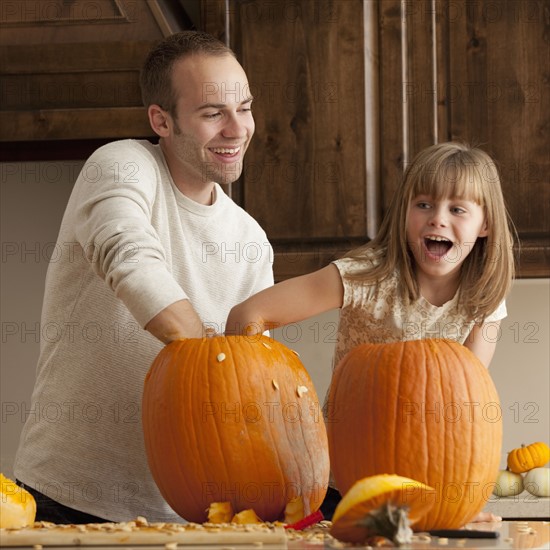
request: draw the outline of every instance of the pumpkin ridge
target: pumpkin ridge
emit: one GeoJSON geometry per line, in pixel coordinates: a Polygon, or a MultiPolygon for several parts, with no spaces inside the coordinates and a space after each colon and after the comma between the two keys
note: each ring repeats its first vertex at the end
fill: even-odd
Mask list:
{"type": "MultiPolygon", "coordinates": [[[[154,372],[152,373],[151,377],[155,379],[160,379],[164,386],[166,378],[163,371],[170,370],[170,363],[165,359],[162,363],[158,365],[154,372]]],[[[171,400],[170,398],[166,400],[166,407],[171,410],[171,400]]],[[[158,487],[161,491],[170,489],[163,485],[163,487],[158,487]]],[[[177,455],[174,447],[172,447],[173,451],[170,454],[173,456],[177,455]]],[[[157,401],[157,408],[161,402],[154,398],[154,401],[157,401]]],[[[159,443],[155,440],[152,445],[156,445],[159,443]]],[[[158,463],[158,460],[153,462],[158,463]]],[[[156,383],[154,387],[157,387],[156,383]]],[[[172,427],[170,424],[170,430],[172,427]]],[[[155,469],[159,466],[157,465],[155,469]]]]}
{"type": "MultiPolygon", "coordinates": [[[[475,382],[475,371],[480,371],[483,378],[486,373],[489,378],[488,372],[484,366],[482,370],[475,368],[475,364],[471,364],[469,370],[468,374],[471,374],[471,379],[467,379],[466,388],[468,392],[468,403],[472,403],[473,399],[472,394],[475,382]]],[[[475,482],[480,472],[474,460],[470,460],[469,465],[468,475],[467,479],[472,480],[475,482]]],[[[474,428],[471,431],[470,452],[473,456],[475,447],[477,435],[476,428],[477,424],[474,424],[474,428]]],[[[485,386],[483,386],[483,401],[487,402],[489,397],[486,390],[485,386]]],[[[481,441],[484,445],[488,445],[487,434],[485,437],[485,441],[481,441]]],[[[494,437],[490,444],[492,449],[494,446],[494,437]]],[[[479,487],[480,492],[485,488],[479,487]]],[[[458,355],[457,350],[454,354],[458,355]]],[[[478,509],[476,513],[482,510],[478,509]]],[[[468,372],[464,369],[465,374],[468,372]]],[[[481,460],[485,459],[481,456],[481,460]]],[[[466,514],[469,512],[466,509],[466,514]]],[[[479,437],[483,440],[482,436],[479,437]]],[[[476,490],[475,486],[473,490],[476,490]]],[[[464,519],[464,515],[463,517],[460,519],[464,519]]]]}
{"type": "MultiPolygon", "coordinates": [[[[201,414],[201,410],[197,411],[196,395],[192,393],[191,389],[194,385],[195,379],[200,379],[204,372],[196,366],[201,364],[208,352],[208,348],[201,342],[199,350],[201,360],[198,364],[188,361],[187,353],[184,353],[183,360],[178,362],[173,362],[171,366],[173,372],[167,380],[179,380],[175,373],[183,367],[188,371],[187,376],[179,379],[180,388],[175,385],[170,386],[169,395],[178,390],[172,406],[172,412],[170,416],[172,437],[170,440],[174,445],[183,439],[199,447],[205,444],[201,441],[200,432],[195,427],[193,422],[186,421],[185,409],[180,409],[180,414],[183,418],[182,422],[174,422],[173,417],[178,412],[179,400],[187,404],[187,413],[191,419],[195,414],[201,414]],[[185,427],[184,431],[180,432],[179,428],[185,427]]],[[[202,484],[206,481],[206,472],[204,464],[188,452],[186,457],[178,457],[176,466],[179,470],[179,479],[183,481],[184,485],[194,487],[198,483],[200,491],[190,490],[195,503],[203,504],[200,496],[194,496],[202,494],[202,484]],[[195,471],[199,470],[200,474],[190,485],[187,479],[186,471],[191,468],[195,471]],[[188,462],[191,457],[191,463],[188,462]]]]}
{"type": "MultiPolygon", "coordinates": [[[[424,469],[419,477],[420,481],[431,487],[432,481],[430,473],[430,465],[432,461],[433,446],[432,446],[430,438],[430,433],[427,422],[424,421],[420,423],[423,428],[422,448],[426,450],[421,461],[424,465],[424,469]]],[[[423,393],[424,404],[429,403],[430,396],[429,393],[431,386],[430,382],[431,378],[430,365],[429,366],[426,350],[426,344],[424,341],[418,350],[421,350],[422,356],[421,364],[424,365],[424,373],[423,380],[424,384],[423,393]]],[[[423,407],[420,402],[420,407],[423,407]]],[[[420,414],[426,414],[421,412],[420,414]]]]}
{"type": "MultiPolygon", "coordinates": [[[[299,379],[299,375],[302,374],[308,378],[308,382],[312,385],[311,379],[307,371],[306,370],[302,373],[294,372],[296,382],[296,386],[302,385],[302,380],[299,379]]],[[[315,457],[311,454],[311,450],[308,445],[304,445],[306,451],[309,458],[309,463],[313,465],[314,472],[316,470],[316,462],[315,457]]],[[[302,436],[302,438],[297,439],[300,441],[307,441],[305,429],[305,423],[299,422],[300,431],[302,436]]],[[[309,515],[311,513],[309,500],[302,498],[303,504],[306,509],[305,510],[306,515],[309,515]]],[[[302,470],[297,463],[297,468],[300,473],[300,485],[303,486],[305,481],[302,476],[302,470]]],[[[307,394],[301,398],[304,399],[309,399],[308,394],[307,394]]],[[[285,430],[288,432],[286,425],[289,422],[285,422],[285,430]]],[[[323,422],[321,415],[318,421],[323,422]]],[[[293,437],[288,439],[293,442],[294,438],[293,437]]],[[[294,432],[294,429],[291,430],[294,432]]],[[[315,479],[313,482],[315,483],[315,479]]],[[[286,484],[286,478],[285,481],[286,484]]]]}
{"type": "MultiPolygon", "coordinates": [[[[451,452],[449,455],[446,451],[448,447],[453,448],[464,444],[463,440],[457,442],[455,438],[461,436],[455,433],[455,430],[447,429],[447,421],[445,417],[445,407],[447,404],[447,387],[442,386],[441,397],[442,417],[444,449],[444,471],[448,471],[452,473],[448,476],[447,488],[443,485],[441,489],[440,499],[445,499],[449,484],[456,484],[460,489],[460,484],[462,476],[460,470],[462,466],[462,461],[456,459],[451,452]],[[452,439],[449,442],[449,434],[452,439]]],[[[446,340],[441,340],[438,344],[440,353],[437,356],[438,370],[440,374],[440,378],[443,377],[443,368],[449,370],[449,366],[454,367],[454,361],[459,359],[454,346],[446,340]],[[443,351],[449,359],[445,364],[440,361],[443,351]]],[[[448,506],[443,506],[438,509],[437,523],[445,527],[448,525],[456,524],[459,517],[458,524],[462,525],[462,520],[463,514],[461,505],[454,507],[451,515],[448,506]]],[[[453,383],[458,374],[465,377],[465,369],[454,369],[458,372],[453,372],[453,383]]],[[[452,394],[457,388],[462,388],[457,384],[463,381],[459,379],[450,389],[452,394]]],[[[473,429],[470,432],[470,450],[474,439],[473,429]]],[[[470,460],[468,467],[468,476],[470,475],[473,461],[470,460]]],[[[468,393],[468,401],[470,401],[470,395],[467,383],[466,390],[468,393]]]]}
{"type": "MultiPolygon", "coordinates": [[[[444,383],[448,376],[442,371],[447,370],[451,361],[441,362],[442,353],[448,354],[450,358],[455,359],[456,355],[452,346],[450,346],[446,340],[437,341],[439,352],[436,356],[436,361],[440,379],[440,404],[442,411],[442,415],[440,419],[443,429],[443,457],[444,471],[452,472],[449,477],[451,484],[460,485],[460,470],[461,461],[455,459],[453,453],[448,453],[446,449],[455,447],[457,443],[455,439],[456,435],[454,430],[447,429],[447,420],[445,416],[445,408],[447,404],[447,396],[449,392],[448,388],[444,383]]],[[[457,515],[461,515],[461,510],[459,506],[453,511],[454,515],[450,515],[450,520],[448,511],[444,514],[441,512],[448,507],[441,507],[438,514],[437,522],[454,522],[457,515]],[[442,515],[447,517],[441,517],[442,515]]],[[[442,483],[441,492],[441,499],[447,498],[446,492],[447,488],[442,483]]],[[[453,379],[453,392],[455,387],[455,378],[453,379]]],[[[453,373],[456,378],[457,373],[453,373]]],[[[454,366],[454,360],[451,364],[454,366]]]]}
{"type": "MultiPolygon", "coordinates": [[[[377,344],[376,348],[370,349],[367,348],[369,360],[369,370],[371,370],[373,375],[373,381],[369,390],[378,392],[382,390],[381,378],[383,381],[385,374],[383,371],[385,367],[380,359],[384,354],[385,348],[377,344]],[[374,367],[370,366],[374,363],[374,367]]],[[[385,445],[385,435],[383,425],[376,416],[376,412],[371,408],[375,400],[371,398],[369,402],[369,412],[367,425],[368,429],[372,432],[374,441],[380,441],[382,445],[385,445]]],[[[389,469],[394,470],[396,465],[388,465],[383,458],[377,453],[375,445],[369,445],[373,456],[372,463],[375,468],[364,475],[370,475],[384,473],[389,469]]],[[[355,422],[360,425],[362,419],[356,416],[355,422]]],[[[385,410],[383,415],[387,415],[387,410],[385,410]]],[[[364,383],[367,384],[367,379],[364,383]]]]}
{"type": "MultiPolygon", "coordinates": [[[[361,443],[361,447],[367,455],[369,464],[375,464],[375,458],[374,445],[365,445],[364,441],[377,441],[378,436],[376,423],[372,421],[371,406],[371,402],[365,400],[363,403],[365,414],[363,419],[364,425],[364,437],[357,439],[362,439],[361,443]]],[[[367,395],[367,389],[371,382],[376,384],[377,373],[376,369],[367,365],[367,375],[358,377],[354,376],[349,378],[349,383],[352,387],[351,379],[359,378],[363,385],[359,388],[353,390],[358,396],[363,395],[367,395]]],[[[354,472],[354,477],[358,479],[365,475],[369,475],[373,472],[354,472]]],[[[368,350],[369,357],[375,354],[378,348],[373,348],[368,350]]]]}
{"type": "MultiPolygon", "coordinates": [[[[179,401],[178,387],[169,385],[167,381],[171,379],[171,372],[174,368],[168,357],[172,351],[165,347],[161,353],[163,353],[163,360],[160,364],[156,366],[152,375],[156,379],[162,381],[162,390],[150,399],[156,404],[153,408],[155,420],[158,413],[158,408],[162,402],[162,393],[166,391],[166,397],[164,404],[170,413],[164,416],[168,417],[167,425],[170,432],[174,434],[176,425],[173,420],[173,402],[179,401]]],[[[178,458],[178,454],[174,442],[178,440],[173,437],[169,439],[168,454],[173,458],[169,461],[171,467],[175,468],[175,474],[180,480],[185,481],[185,477],[180,474],[185,469],[185,465],[178,458]]],[[[162,494],[166,494],[169,498],[166,499],[171,506],[173,502],[172,487],[164,484],[162,480],[158,480],[154,478],[162,494]]],[[[148,459],[153,461],[155,472],[160,467],[159,458],[155,453],[148,459]]],[[[172,349],[178,349],[182,346],[179,341],[172,345],[172,349]]],[[[166,444],[166,442],[160,442],[155,440],[152,445],[166,444]]],[[[153,433],[156,437],[159,433],[154,431],[153,433]]],[[[156,382],[153,387],[159,387],[156,382]]],[[[148,407],[144,407],[144,410],[148,409],[148,407]]]]}
{"type": "MultiPolygon", "coordinates": [[[[440,351],[437,341],[425,340],[421,342],[422,362],[425,368],[424,409],[422,414],[426,435],[425,443],[422,447],[426,449],[425,457],[422,461],[424,470],[419,480],[429,486],[434,487],[436,492],[437,498],[441,498],[442,494],[437,494],[444,489],[438,480],[441,471],[447,471],[447,456],[446,449],[447,443],[445,426],[441,424],[441,419],[429,423],[427,417],[430,410],[440,404],[444,400],[441,368],[439,359],[440,351]],[[432,475],[434,465],[440,465],[438,471],[432,475]]],[[[445,515],[444,507],[440,506],[437,510],[432,509],[429,515],[435,525],[440,525],[441,517],[445,515]]]]}
{"type": "MultiPolygon", "coordinates": [[[[214,384],[210,383],[210,377],[217,377],[214,371],[217,367],[231,370],[229,371],[236,375],[236,368],[233,356],[233,352],[230,341],[226,336],[213,342],[207,351],[207,356],[196,363],[197,369],[209,371],[208,382],[208,395],[211,402],[221,407],[222,403],[216,403],[212,393],[215,391],[214,384]],[[227,353],[224,362],[220,363],[216,360],[220,353],[227,353]],[[222,348],[221,341],[225,342],[228,349],[222,348]],[[218,349],[213,349],[215,344],[218,349]]],[[[217,451],[222,456],[229,455],[227,460],[222,460],[224,474],[218,479],[231,479],[230,468],[231,453],[227,452],[224,440],[221,434],[224,434],[222,414],[213,414],[214,428],[207,438],[206,443],[210,447],[215,433],[218,446],[216,452],[211,452],[209,456],[217,456],[217,451]]],[[[224,396],[230,395],[230,390],[228,390],[228,377],[219,377],[218,383],[220,384],[221,390],[220,394],[224,396]]],[[[237,498],[227,498],[226,494],[221,495],[221,487],[217,489],[218,499],[222,501],[230,500],[236,513],[236,508],[237,498]]],[[[213,471],[218,471],[210,466],[209,465],[208,470],[213,471]]],[[[205,465],[201,461],[201,466],[205,469],[205,465]]],[[[190,390],[194,385],[189,385],[190,390]]],[[[206,479],[206,471],[203,478],[206,479]]],[[[229,494],[231,494],[231,488],[229,488],[229,494]]],[[[218,461],[215,466],[219,467],[218,461]]]]}
{"type": "MultiPolygon", "coordinates": [[[[271,480],[275,485],[275,489],[280,484],[284,495],[286,479],[285,480],[286,471],[284,468],[285,463],[282,459],[282,452],[281,447],[282,441],[277,442],[273,432],[276,426],[276,422],[268,422],[269,427],[266,431],[269,435],[271,454],[274,463],[276,462],[279,478],[271,480]]],[[[273,353],[275,347],[275,340],[263,336],[257,344],[262,346],[265,338],[269,340],[269,346],[271,346],[271,352],[273,353]]],[[[264,402],[269,402],[269,397],[265,393],[265,387],[271,387],[267,376],[265,379],[264,390],[264,402]]],[[[283,421],[285,428],[285,433],[288,437],[286,426],[286,422],[283,421]]],[[[277,349],[278,354],[281,355],[281,351],[277,349]]],[[[277,391],[281,392],[281,387],[277,391]]],[[[280,385],[284,387],[284,383],[280,385]]],[[[279,357],[277,361],[281,360],[279,357]]],[[[294,457],[293,453],[290,454],[294,457]]]]}
{"type": "MultiPolygon", "coordinates": [[[[472,397],[471,393],[474,382],[468,378],[468,374],[469,366],[462,369],[456,369],[461,375],[464,388],[467,394],[467,403],[472,403],[472,397]]],[[[454,515],[451,516],[450,523],[463,525],[465,518],[463,507],[457,506],[454,510],[454,515]]],[[[476,452],[475,441],[475,425],[470,432],[469,448],[466,450],[466,455],[469,456],[476,452]]],[[[460,473],[461,462],[457,461],[453,469],[453,478],[451,478],[451,482],[456,479],[455,483],[459,485],[462,481],[460,473]]],[[[458,363],[460,359],[457,348],[449,342],[444,342],[445,346],[448,350],[448,352],[458,363]]],[[[471,459],[468,463],[467,468],[467,474],[464,478],[470,480],[475,474],[475,461],[471,459]]],[[[466,443],[465,441],[458,441],[454,440],[457,436],[453,429],[453,441],[453,445],[462,445],[466,443]]]]}
{"type": "MultiPolygon", "coordinates": [[[[315,458],[312,454],[312,449],[308,446],[304,446],[307,453],[309,465],[310,464],[314,465],[314,470],[316,470],[315,463],[316,465],[315,458]]],[[[307,501],[301,494],[304,507],[304,511],[305,515],[309,515],[312,513],[309,498],[307,501]]],[[[304,430],[305,426],[303,423],[298,423],[302,436],[302,438],[297,439],[300,441],[308,439],[304,430]]],[[[304,480],[302,476],[303,469],[299,468],[300,476],[300,486],[303,486],[305,482],[311,480],[304,480]]],[[[302,380],[297,377],[297,384],[301,384],[302,380]]],[[[307,393],[302,399],[308,399],[307,393]]],[[[318,421],[322,421],[320,417],[318,421]]]]}
{"type": "MultiPolygon", "coordinates": [[[[250,431],[249,424],[244,417],[244,403],[239,403],[241,408],[242,420],[242,427],[245,431],[245,440],[239,450],[239,455],[242,455],[242,451],[246,449],[247,455],[246,460],[247,468],[246,477],[255,481],[260,479],[259,465],[253,447],[253,438],[250,431]],[[251,468],[252,463],[255,466],[251,468]],[[253,470],[253,476],[250,475],[253,470]]],[[[247,364],[238,369],[233,359],[233,351],[230,345],[234,377],[237,387],[236,395],[243,397],[245,395],[241,381],[241,373],[249,370],[248,366],[249,362],[254,356],[254,345],[259,342],[255,339],[249,341],[245,335],[244,338],[251,350],[250,355],[246,354],[246,362],[247,364]]],[[[242,479],[243,475],[239,470],[239,464],[236,464],[237,468],[236,476],[233,468],[229,468],[227,479],[242,479]]],[[[236,497],[235,504],[239,503],[240,498],[236,497]]],[[[239,511],[240,506],[237,505],[235,511],[239,511]]],[[[259,391],[256,385],[254,391],[259,391]]],[[[236,336],[234,342],[240,337],[236,336]]],[[[262,513],[258,509],[257,513],[262,513]]],[[[263,423],[263,419],[259,421],[263,423]]],[[[240,489],[244,489],[244,485],[240,489]]],[[[245,383],[249,381],[245,380],[245,383]]]]}
{"type": "MultiPolygon", "coordinates": [[[[378,359],[383,352],[383,348],[377,346],[374,348],[365,348],[369,362],[367,367],[369,375],[364,378],[364,383],[366,392],[373,392],[373,388],[380,389],[379,378],[378,359]],[[368,381],[372,381],[370,385],[368,381]]],[[[365,427],[364,431],[366,436],[362,439],[368,440],[368,434],[371,433],[374,441],[380,441],[380,434],[378,431],[379,424],[375,421],[375,412],[372,408],[374,401],[371,394],[371,398],[366,403],[368,407],[368,412],[363,420],[359,416],[353,415],[354,423],[358,426],[362,426],[362,420],[365,427]]],[[[369,461],[374,466],[373,470],[360,473],[366,475],[371,475],[379,472],[379,465],[377,462],[377,453],[374,445],[366,445],[367,450],[370,454],[369,461]]],[[[357,370],[361,369],[361,365],[357,365],[357,370]]],[[[352,384],[350,378],[350,385],[352,384]]],[[[370,395],[369,393],[363,395],[370,395]]]]}
{"type": "MultiPolygon", "coordinates": [[[[400,370],[397,368],[397,399],[395,399],[396,405],[396,424],[399,420],[399,408],[402,408],[401,396],[403,391],[402,384],[404,384],[404,378],[401,374],[400,370]]],[[[393,465],[392,470],[397,470],[395,466],[398,462],[398,459],[400,455],[400,440],[396,438],[394,433],[392,437],[390,437],[390,441],[394,440],[393,441],[393,453],[388,453],[391,455],[393,454],[393,465]]],[[[400,353],[399,359],[396,364],[401,364],[403,357],[405,353],[405,343],[399,347],[400,353]]],[[[389,474],[399,474],[395,471],[387,472],[389,474]]]]}

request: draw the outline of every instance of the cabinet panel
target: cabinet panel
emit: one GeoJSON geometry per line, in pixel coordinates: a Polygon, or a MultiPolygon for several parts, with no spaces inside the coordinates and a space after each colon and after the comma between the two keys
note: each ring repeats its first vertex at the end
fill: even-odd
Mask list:
{"type": "Polygon", "coordinates": [[[550,110],[548,18],[550,0],[477,0],[469,3],[450,0],[279,0],[232,0],[224,13],[222,0],[204,0],[218,22],[218,36],[225,36],[236,51],[249,76],[255,99],[256,136],[247,155],[244,176],[232,196],[263,224],[276,249],[275,274],[278,280],[322,267],[335,255],[373,236],[408,163],[418,151],[431,144],[452,139],[466,140],[488,151],[500,167],[505,198],[521,240],[519,277],[550,277],[550,222],[548,217],[550,160],[550,110]]]}
{"type": "Polygon", "coordinates": [[[449,68],[449,83],[447,95],[451,125],[451,137],[462,137],[478,144],[492,154],[499,165],[507,204],[522,243],[520,269],[523,275],[550,276],[550,218],[547,213],[550,202],[550,88],[549,84],[550,52],[548,18],[550,2],[529,0],[524,2],[477,2],[462,13],[451,26],[449,68]]]}
{"type": "Polygon", "coordinates": [[[366,213],[367,204],[365,162],[365,99],[362,0],[309,0],[273,2],[269,0],[236,1],[230,14],[230,43],[237,53],[248,75],[253,96],[256,134],[245,159],[244,176],[234,193],[245,209],[265,227],[276,250],[276,271],[278,279],[316,268],[327,263],[335,250],[345,251],[353,242],[363,242],[367,238],[366,213]]]}

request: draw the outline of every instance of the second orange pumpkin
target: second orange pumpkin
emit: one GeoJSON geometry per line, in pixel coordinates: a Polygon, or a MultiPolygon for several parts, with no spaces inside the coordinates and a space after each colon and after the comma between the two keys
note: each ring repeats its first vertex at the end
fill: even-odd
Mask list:
{"type": "Polygon", "coordinates": [[[336,368],[330,391],[327,422],[332,471],[339,490],[344,494],[358,479],[379,474],[395,474],[417,480],[435,489],[426,498],[435,500],[432,509],[414,528],[419,529],[459,528],[480,512],[491,495],[499,466],[502,436],[501,414],[498,395],[487,370],[467,348],[455,342],[443,340],[425,340],[387,344],[367,344],[359,346],[347,354],[336,368]]]}

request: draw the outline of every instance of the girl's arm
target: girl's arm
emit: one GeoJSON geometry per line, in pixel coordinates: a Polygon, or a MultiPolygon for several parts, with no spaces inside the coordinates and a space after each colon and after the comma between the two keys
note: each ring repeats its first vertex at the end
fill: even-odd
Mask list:
{"type": "Polygon", "coordinates": [[[298,322],[326,311],[342,306],[344,290],[339,272],[335,265],[331,264],[326,267],[310,274],[283,281],[252,296],[240,304],[232,308],[226,323],[226,334],[245,334],[250,335],[262,333],[266,330],[294,322],[298,322]]]}
{"type": "Polygon", "coordinates": [[[474,353],[486,367],[488,367],[493,357],[495,351],[498,338],[494,336],[498,334],[500,323],[500,321],[492,321],[481,325],[475,324],[472,330],[466,339],[464,345],[474,353]]]}

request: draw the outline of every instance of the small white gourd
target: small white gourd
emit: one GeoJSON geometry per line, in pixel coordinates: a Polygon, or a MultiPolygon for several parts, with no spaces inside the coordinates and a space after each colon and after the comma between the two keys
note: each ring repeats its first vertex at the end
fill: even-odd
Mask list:
{"type": "Polygon", "coordinates": [[[506,470],[500,470],[495,483],[493,494],[499,497],[507,497],[519,495],[524,489],[524,481],[522,475],[506,470]]]}
{"type": "Polygon", "coordinates": [[[541,497],[550,497],[550,468],[538,467],[530,470],[525,474],[524,483],[525,489],[534,496],[541,497]]]}

